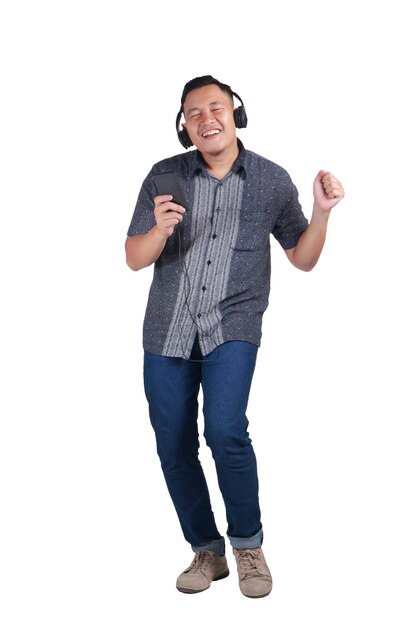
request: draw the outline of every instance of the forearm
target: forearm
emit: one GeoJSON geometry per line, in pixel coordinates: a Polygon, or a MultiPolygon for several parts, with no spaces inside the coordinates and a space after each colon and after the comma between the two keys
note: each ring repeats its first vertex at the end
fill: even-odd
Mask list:
{"type": "Polygon", "coordinates": [[[309,271],[313,269],[318,261],[320,256],[326,239],[327,227],[330,212],[324,213],[313,207],[312,217],[309,225],[300,238],[295,248],[293,248],[289,257],[294,266],[303,271],[309,271]]]}
{"type": "Polygon", "coordinates": [[[155,225],[148,233],[128,237],[125,244],[126,258],[126,263],[132,270],[136,271],[145,268],[152,264],[158,259],[164,248],[168,237],[160,233],[155,225]]]}

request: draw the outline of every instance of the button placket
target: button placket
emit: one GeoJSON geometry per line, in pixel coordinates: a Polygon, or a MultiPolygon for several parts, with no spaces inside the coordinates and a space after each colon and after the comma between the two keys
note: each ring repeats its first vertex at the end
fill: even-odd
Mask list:
{"type": "Polygon", "coordinates": [[[204,314],[203,299],[208,290],[207,283],[210,283],[210,278],[209,271],[212,264],[213,253],[215,253],[214,246],[218,235],[216,231],[218,225],[220,210],[220,203],[222,183],[220,182],[217,187],[214,201],[215,213],[215,218],[212,223],[212,231],[210,235],[210,242],[208,246],[207,253],[208,260],[206,262],[206,268],[205,275],[203,279],[203,285],[201,289],[201,294],[198,308],[199,312],[197,315],[198,320],[202,318],[204,314]]]}

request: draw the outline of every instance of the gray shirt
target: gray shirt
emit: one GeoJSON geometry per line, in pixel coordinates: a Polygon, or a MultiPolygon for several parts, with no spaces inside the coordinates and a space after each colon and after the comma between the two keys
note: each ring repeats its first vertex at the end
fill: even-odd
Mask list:
{"type": "Polygon", "coordinates": [[[175,230],[155,264],[143,329],[143,345],[145,350],[166,356],[189,358],[197,332],[203,356],[209,353],[217,346],[231,340],[247,341],[260,346],[262,317],[267,307],[270,288],[270,234],[274,236],[285,250],[295,246],[308,224],[298,200],[298,193],[287,172],[276,164],[244,148],[239,140],[240,153],[231,172],[221,181],[210,175],[207,171],[200,153],[196,150],[169,158],[155,164],[143,183],[128,232],[129,236],[146,233],[155,225],[153,209],[156,192],[152,178],[156,172],[175,171],[188,201],[188,209],[181,224],[175,230]]]}

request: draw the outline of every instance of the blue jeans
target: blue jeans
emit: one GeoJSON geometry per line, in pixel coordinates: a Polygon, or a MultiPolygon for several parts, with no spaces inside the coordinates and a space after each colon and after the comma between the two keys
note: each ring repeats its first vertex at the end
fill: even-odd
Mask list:
{"type": "Polygon", "coordinates": [[[219,485],[225,505],[228,526],[227,533],[233,548],[253,548],[261,546],[263,538],[258,496],[258,484],[256,460],[250,437],[247,431],[248,421],[245,413],[257,355],[257,345],[241,341],[232,341],[221,345],[203,358],[196,338],[190,360],[145,352],[144,363],[145,392],[149,405],[150,419],[156,435],[157,450],[169,492],[175,507],[185,539],[190,543],[194,551],[209,550],[224,554],[224,539],[217,529],[211,506],[207,483],[198,457],[199,441],[197,422],[198,414],[198,395],[201,384],[203,394],[204,436],[214,459],[219,485]]]}

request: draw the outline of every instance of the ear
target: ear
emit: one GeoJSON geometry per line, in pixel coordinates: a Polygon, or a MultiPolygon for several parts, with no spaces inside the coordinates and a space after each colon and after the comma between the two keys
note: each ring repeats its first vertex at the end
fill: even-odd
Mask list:
{"type": "Polygon", "coordinates": [[[181,123],[182,128],[185,129],[186,129],[186,122],[182,122],[184,123],[181,123]]]}

